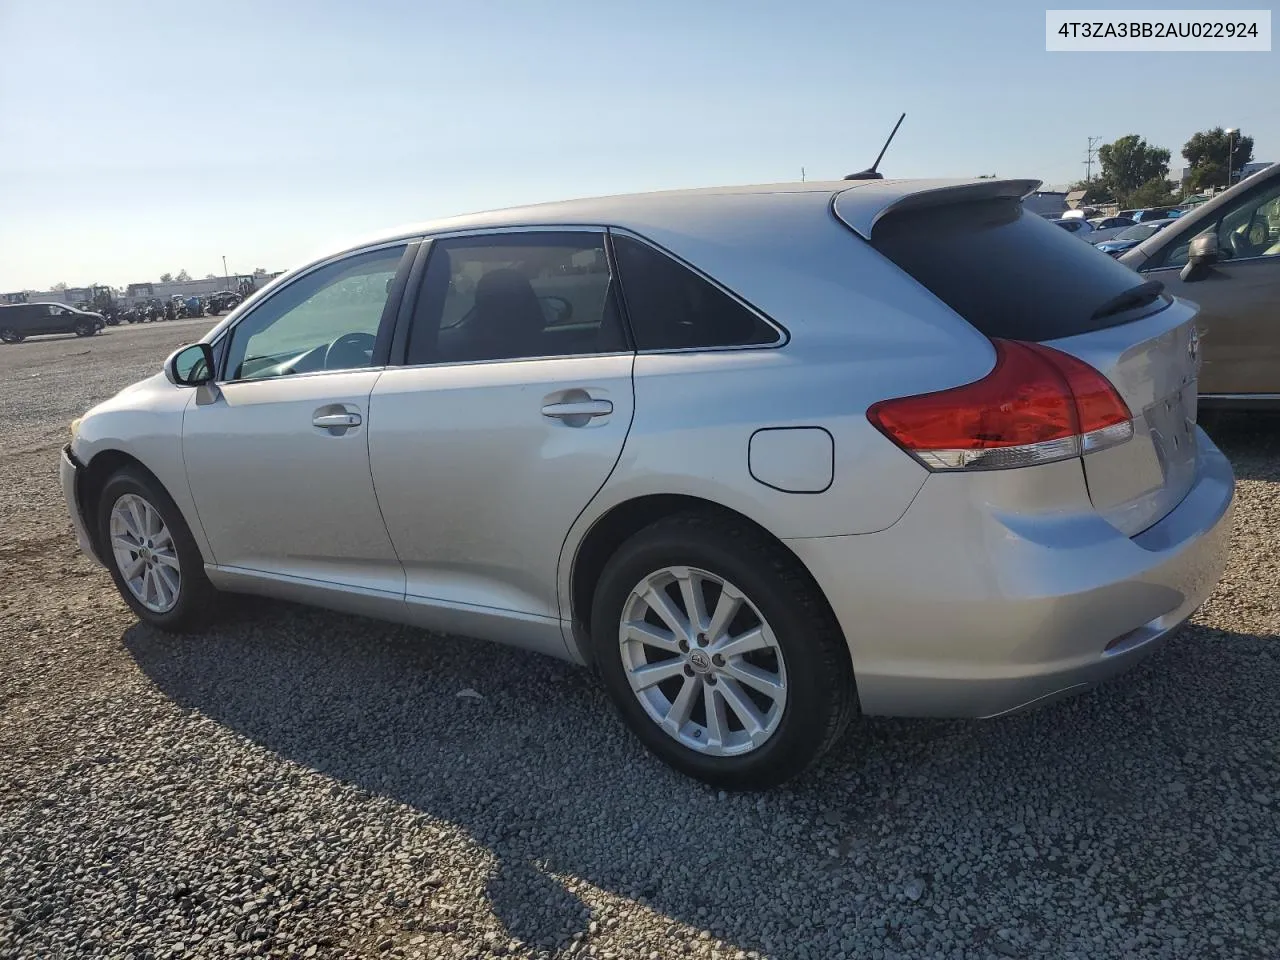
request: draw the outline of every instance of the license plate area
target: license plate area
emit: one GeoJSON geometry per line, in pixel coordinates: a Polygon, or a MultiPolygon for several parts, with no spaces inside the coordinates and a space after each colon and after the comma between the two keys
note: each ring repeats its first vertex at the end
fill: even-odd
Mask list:
{"type": "Polygon", "coordinates": [[[1144,414],[1153,445],[1167,486],[1180,487],[1183,480],[1189,481],[1194,470],[1197,452],[1196,429],[1197,384],[1193,381],[1147,407],[1144,414]]]}

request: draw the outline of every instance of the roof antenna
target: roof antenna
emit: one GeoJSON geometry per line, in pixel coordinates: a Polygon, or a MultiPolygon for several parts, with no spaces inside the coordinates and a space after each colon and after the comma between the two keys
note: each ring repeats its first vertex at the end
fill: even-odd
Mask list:
{"type": "Polygon", "coordinates": [[[888,147],[906,116],[902,113],[872,166],[862,171],[844,176],[843,180],[881,180],[883,176],[877,169],[888,147]]]}

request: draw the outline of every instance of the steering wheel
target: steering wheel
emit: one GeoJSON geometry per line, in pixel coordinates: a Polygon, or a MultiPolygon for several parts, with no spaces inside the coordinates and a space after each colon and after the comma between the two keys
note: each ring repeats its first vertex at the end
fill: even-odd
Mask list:
{"type": "Polygon", "coordinates": [[[345,369],[369,365],[376,340],[373,335],[363,332],[342,334],[330,343],[325,352],[323,367],[327,370],[332,369],[345,369]]]}
{"type": "Polygon", "coordinates": [[[1269,223],[1264,217],[1254,216],[1247,226],[1242,226],[1231,232],[1228,239],[1232,252],[1232,259],[1256,257],[1262,255],[1262,251],[1266,249],[1269,235],[1269,223]]]}

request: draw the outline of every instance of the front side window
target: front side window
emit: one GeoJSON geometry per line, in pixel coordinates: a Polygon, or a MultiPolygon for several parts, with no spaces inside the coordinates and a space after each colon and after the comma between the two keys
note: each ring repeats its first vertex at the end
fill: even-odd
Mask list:
{"type": "Polygon", "coordinates": [[[224,377],[228,381],[269,378],[300,373],[362,368],[371,365],[377,335],[392,283],[405,251],[404,245],[360,254],[326,265],[300,278],[266,300],[232,330],[224,377]]]}
{"type": "Polygon", "coordinates": [[[612,353],[627,349],[602,232],[523,232],[437,240],[432,244],[422,288],[411,327],[406,362],[410,364],[475,362],[612,353]]]}
{"type": "Polygon", "coordinates": [[[653,247],[629,237],[615,235],[614,246],[628,313],[639,350],[716,348],[772,344],[781,340],[778,331],[749,309],[683,264],[653,247]]]}
{"type": "Polygon", "coordinates": [[[1164,256],[1144,269],[1163,267],[1180,267],[1186,264],[1191,241],[1197,236],[1213,232],[1217,233],[1220,254],[1223,260],[1280,256],[1280,178],[1265,188],[1247,193],[1235,203],[1225,208],[1217,219],[1204,225],[1195,233],[1186,235],[1165,249],[1164,256]]]}

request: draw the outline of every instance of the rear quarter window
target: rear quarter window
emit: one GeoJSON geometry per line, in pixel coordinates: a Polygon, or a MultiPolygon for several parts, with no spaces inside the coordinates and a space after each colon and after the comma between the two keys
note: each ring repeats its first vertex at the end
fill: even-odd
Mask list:
{"type": "MultiPolygon", "coordinates": [[[[1135,311],[1109,312],[1106,305],[1143,282],[1135,273],[1060,227],[1023,211],[1020,200],[1004,198],[963,202],[888,213],[876,225],[870,238],[873,246],[986,336],[1037,342],[1077,335],[1135,320],[1135,311]]],[[[1140,311],[1144,315],[1167,304],[1162,299],[1140,311]]]]}
{"type": "Polygon", "coordinates": [[[664,253],[647,244],[622,235],[614,235],[613,246],[622,282],[622,291],[638,349],[642,351],[656,350],[718,348],[775,344],[781,339],[778,331],[710,282],[664,253]]]}

